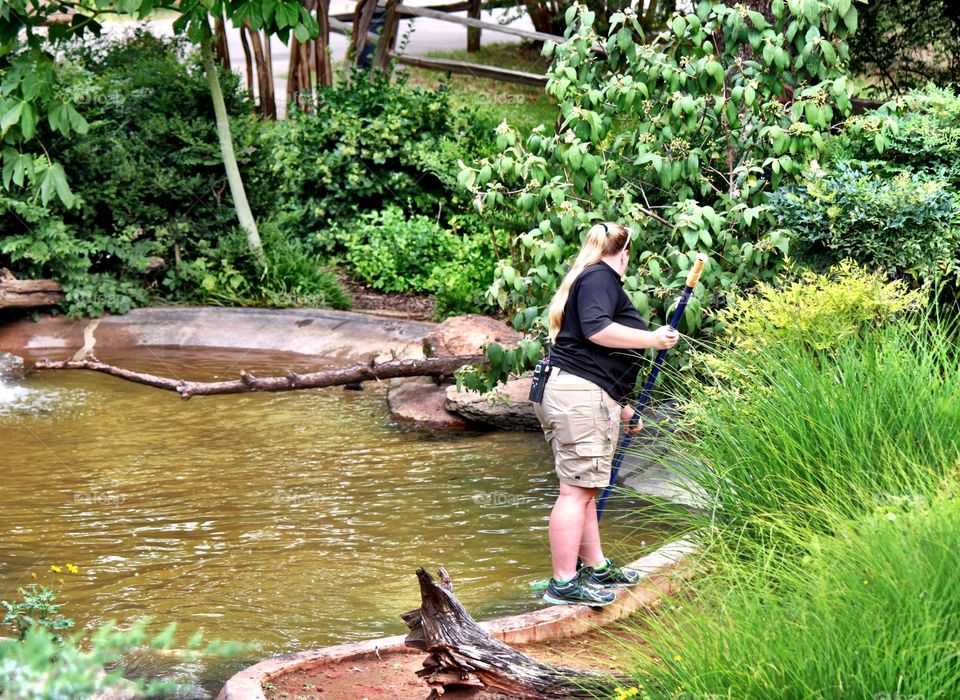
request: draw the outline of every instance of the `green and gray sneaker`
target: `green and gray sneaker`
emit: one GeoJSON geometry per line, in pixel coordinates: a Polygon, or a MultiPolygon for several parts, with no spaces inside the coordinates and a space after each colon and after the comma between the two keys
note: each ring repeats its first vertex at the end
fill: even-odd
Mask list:
{"type": "Polygon", "coordinates": [[[582,604],[594,607],[600,607],[613,603],[616,597],[614,592],[588,585],[583,574],[579,573],[575,578],[568,582],[558,583],[555,579],[551,578],[547,589],[543,596],[545,602],[558,605],[573,605],[582,604]]]}
{"type": "Polygon", "coordinates": [[[631,586],[637,584],[641,578],[640,573],[632,569],[618,567],[608,558],[603,566],[595,568],[585,565],[581,570],[581,577],[584,583],[591,586],[611,587],[616,586],[631,586]]]}

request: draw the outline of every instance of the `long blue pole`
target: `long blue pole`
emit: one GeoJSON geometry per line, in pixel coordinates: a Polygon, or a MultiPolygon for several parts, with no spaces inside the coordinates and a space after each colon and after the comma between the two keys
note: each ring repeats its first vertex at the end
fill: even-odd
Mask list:
{"type": "MultiPolygon", "coordinates": [[[[611,469],[610,483],[604,489],[597,504],[597,515],[598,521],[602,516],[606,502],[615,483],[624,459],[625,452],[631,445],[633,436],[629,430],[625,430],[617,449],[611,469]]],[[[676,309],[669,323],[670,327],[677,328],[694,287],[698,282],[707,257],[702,253],[697,255],[695,263],[688,276],[676,309]]],[[[630,422],[630,428],[636,427],[641,413],[646,406],[665,357],[667,350],[663,349],[658,352],[652,369],[648,377],[630,422]]]]}

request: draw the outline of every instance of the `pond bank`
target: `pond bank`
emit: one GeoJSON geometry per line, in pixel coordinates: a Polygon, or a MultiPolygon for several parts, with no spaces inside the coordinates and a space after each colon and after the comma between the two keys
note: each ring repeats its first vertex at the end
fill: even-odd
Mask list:
{"type": "MultiPolygon", "coordinates": [[[[431,689],[415,675],[425,654],[404,646],[404,634],[361,642],[278,656],[265,660],[235,675],[223,687],[216,700],[269,700],[286,696],[343,700],[375,700],[424,698],[431,689]]],[[[644,580],[634,588],[620,590],[616,602],[598,611],[584,606],[551,606],[527,613],[480,623],[492,636],[536,658],[548,658],[551,663],[558,663],[557,653],[550,653],[546,642],[577,637],[613,623],[643,608],[652,606],[676,589],[677,583],[690,573],[681,561],[697,549],[690,540],[676,540],[629,564],[643,574],[644,580]]],[[[457,698],[446,693],[444,697],[457,698]]]]}
{"type": "Polygon", "coordinates": [[[69,319],[63,316],[43,316],[37,321],[26,319],[0,325],[0,349],[33,360],[43,356],[59,360],[90,352],[101,354],[130,347],[164,347],[292,353],[322,357],[325,364],[332,366],[368,361],[379,355],[394,353],[399,357],[421,356],[423,339],[437,325],[429,322],[395,318],[380,318],[371,314],[318,309],[266,309],[211,307],[157,307],[135,309],[126,314],[95,319],[69,319]]]}

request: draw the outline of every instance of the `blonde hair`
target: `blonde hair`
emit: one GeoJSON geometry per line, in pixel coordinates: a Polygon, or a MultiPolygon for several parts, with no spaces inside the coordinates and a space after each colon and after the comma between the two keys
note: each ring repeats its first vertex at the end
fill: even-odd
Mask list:
{"type": "Polygon", "coordinates": [[[630,246],[630,230],[618,223],[607,222],[596,224],[590,228],[579,252],[552,299],[549,308],[549,337],[551,342],[555,342],[561,328],[564,316],[564,312],[571,288],[579,275],[585,268],[599,261],[604,257],[617,254],[630,246]]]}

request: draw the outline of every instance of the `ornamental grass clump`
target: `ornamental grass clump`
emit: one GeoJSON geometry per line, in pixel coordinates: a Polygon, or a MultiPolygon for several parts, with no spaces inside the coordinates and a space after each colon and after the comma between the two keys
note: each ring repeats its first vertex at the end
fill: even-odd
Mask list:
{"type": "Polygon", "coordinates": [[[960,696],[960,598],[955,594],[960,584],[960,568],[953,563],[960,544],[960,504],[954,483],[953,493],[910,501],[877,503],[871,512],[849,521],[830,535],[816,535],[807,540],[807,555],[798,559],[759,557],[751,567],[731,558],[719,561],[715,573],[690,587],[690,600],[646,620],[651,648],[628,649],[637,686],[647,689],[650,697],[767,699],[772,698],[954,698],[960,696]]]}
{"type": "Polygon", "coordinates": [[[734,377],[695,388],[687,410],[688,428],[697,439],[683,443],[680,470],[708,494],[712,505],[709,517],[721,540],[802,547],[810,534],[832,534],[841,523],[869,512],[879,500],[924,497],[938,493],[960,456],[960,360],[952,328],[926,321],[914,325],[903,318],[899,323],[840,337],[827,352],[796,338],[766,345],[761,353],[737,345],[725,351],[726,362],[739,368],[734,377]]]}
{"type": "Polygon", "coordinates": [[[784,698],[958,697],[960,691],[960,600],[956,595],[960,570],[954,563],[960,542],[960,366],[956,325],[908,315],[839,335],[826,349],[789,334],[758,349],[753,345],[731,344],[721,350],[725,360],[740,370],[693,389],[686,416],[686,434],[676,446],[682,473],[707,494],[706,507],[690,516],[687,525],[698,533],[702,552],[689,563],[696,570],[677,596],[653,613],[635,619],[649,645],[623,648],[639,688],[653,697],[784,698]]]}

